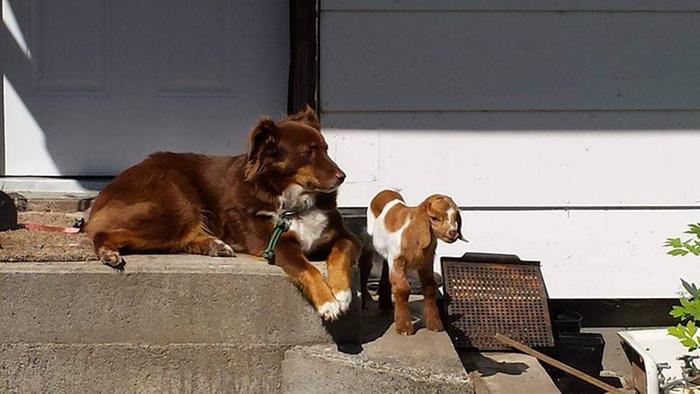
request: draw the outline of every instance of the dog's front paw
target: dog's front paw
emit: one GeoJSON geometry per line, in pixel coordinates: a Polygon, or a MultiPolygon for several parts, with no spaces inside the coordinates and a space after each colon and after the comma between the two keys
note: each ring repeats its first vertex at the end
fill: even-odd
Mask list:
{"type": "Polygon", "coordinates": [[[123,270],[125,263],[124,259],[121,256],[117,250],[111,250],[103,249],[99,251],[99,258],[102,263],[111,267],[119,270],[123,270]]]}
{"type": "Polygon", "coordinates": [[[235,253],[233,249],[228,245],[222,241],[217,239],[217,240],[211,242],[209,249],[209,255],[215,257],[234,257],[235,253]]]}
{"type": "Polygon", "coordinates": [[[337,320],[342,313],[340,303],[335,300],[326,302],[319,307],[317,311],[322,318],[326,321],[332,321],[337,320]]]}
{"type": "Polygon", "coordinates": [[[341,290],[333,294],[336,300],[337,300],[340,306],[340,310],[344,313],[348,311],[352,300],[352,293],[350,289],[344,289],[346,290],[341,290]]]}

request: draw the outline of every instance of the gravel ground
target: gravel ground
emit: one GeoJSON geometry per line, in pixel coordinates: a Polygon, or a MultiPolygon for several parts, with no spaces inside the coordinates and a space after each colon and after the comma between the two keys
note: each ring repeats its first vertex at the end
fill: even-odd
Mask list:
{"type": "MultiPolygon", "coordinates": [[[[23,229],[0,232],[0,262],[30,262],[53,261],[87,261],[96,259],[91,243],[83,233],[71,234],[54,232],[36,231],[31,231],[23,229]]],[[[30,222],[48,225],[65,226],[71,226],[76,218],[83,218],[83,212],[72,213],[50,212],[20,212],[17,219],[20,224],[30,222]]]]}

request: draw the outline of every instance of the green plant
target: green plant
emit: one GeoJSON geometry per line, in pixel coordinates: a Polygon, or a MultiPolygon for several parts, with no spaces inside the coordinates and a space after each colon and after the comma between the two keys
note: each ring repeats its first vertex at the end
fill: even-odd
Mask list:
{"type": "Polygon", "coordinates": [[[696,336],[700,322],[700,292],[694,283],[689,283],[681,279],[683,286],[688,293],[690,297],[681,297],[680,300],[681,305],[674,306],[669,314],[680,321],[675,327],[668,327],[668,333],[673,336],[679,338],[680,342],[691,351],[700,348],[700,335],[696,336]]]}
{"type": "Polygon", "coordinates": [[[693,234],[696,238],[683,241],[679,238],[668,238],[664,244],[665,247],[670,247],[671,249],[666,253],[673,256],[684,256],[690,253],[697,256],[700,256],[700,222],[695,224],[688,224],[689,229],[684,232],[686,234],[693,234]]]}

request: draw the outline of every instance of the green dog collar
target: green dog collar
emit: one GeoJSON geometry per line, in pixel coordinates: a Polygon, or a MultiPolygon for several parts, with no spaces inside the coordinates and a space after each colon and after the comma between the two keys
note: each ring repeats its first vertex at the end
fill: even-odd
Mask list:
{"type": "Polygon", "coordinates": [[[274,250],[280,238],[283,233],[289,230],[294,212],[290,211],[286,211],[278,215],[272,234],[265,249],[262,253],[262,257],[266,259],[269,264],[274,264],[275,256],[274,250]]]}

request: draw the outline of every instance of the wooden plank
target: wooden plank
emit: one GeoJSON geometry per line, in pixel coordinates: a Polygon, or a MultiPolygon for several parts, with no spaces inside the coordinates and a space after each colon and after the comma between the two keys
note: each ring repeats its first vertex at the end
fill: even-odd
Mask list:
{"type": "Polygon", "coordinates": [[[505,344],[532,356],[556,368],[566,372],[597,387],[613,393],[624,393],[624,391],[616,388],[593,377],[579,370],[569,366],[559,361],[541,353],[523,344],[498,333],[494,337],[505,344]]]}
{"type": "Polygon", "coordinates": [[[292,114],[304,109],[307,104],[316,109],[316,89],[318,74],[317,51],[317,0],[290,0],[290,48],[291,46],[288,103],[288,113],[292,114]]]}

